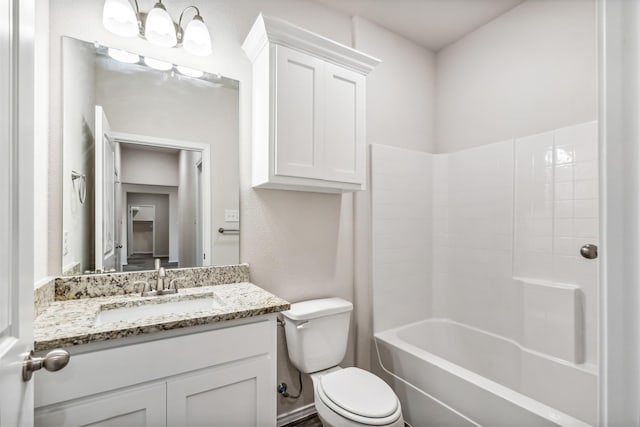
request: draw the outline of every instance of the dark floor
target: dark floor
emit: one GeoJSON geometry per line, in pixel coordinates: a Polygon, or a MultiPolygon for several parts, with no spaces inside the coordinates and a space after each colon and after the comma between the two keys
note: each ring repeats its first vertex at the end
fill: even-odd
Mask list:
{"type": "MultiPolygon", "coordinates": [[[[322,424],[316,413],[302,419],[295,421],[282,427],[322,427],[322,424]]],[[[410,427],[409,425],[405,423],[405,427],[410,427]]]]}
{"type": "MultiPolygon", "coordinates": [[[[134,254],[129,256],[127,261],[128,265],[123,265],[123,271],[137,271],[154,270],[155,268],[154,264],[156,259],[150,254],[134,254]]],[[[168,257],[160,257],[161,262],[161,266],[165,268],[177,268],[179,264],[175,262],[171,263],[168,261],[168,257]]]]}
{"type": "Polygon", "coordinates": [[[282,427],[322,427],[322,424],[316,413],[306,417],[288,424],[282,427]]]}

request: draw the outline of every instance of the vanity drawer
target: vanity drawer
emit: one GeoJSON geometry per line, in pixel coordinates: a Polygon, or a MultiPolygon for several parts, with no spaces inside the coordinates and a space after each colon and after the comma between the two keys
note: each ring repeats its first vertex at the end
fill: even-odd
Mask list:
{"type": "Polygon", "coordinates": [[[60,371],[51,373],[44,371],[37,373],[35,387],[35,407],[41,407],[134,385],[165,379],[193,371],[225,364],[238,360],[264,356],[270,363],[268,375],[275,382],[276,344],[276,327],[274,316],[269,315],[256,322],[247,324],[163,339],[160,332],[158,340],[72,355],[69,365],[60,371]]]}

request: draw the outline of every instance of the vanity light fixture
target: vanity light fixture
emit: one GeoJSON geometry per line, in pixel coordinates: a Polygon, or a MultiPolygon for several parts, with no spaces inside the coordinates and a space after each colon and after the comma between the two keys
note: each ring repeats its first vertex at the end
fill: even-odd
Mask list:
{"type": "Polygon", "coordinates": [[[141,12],[137,0],[133,0],[133,4],[128,0],[105,0],[103,11],[103,24],[107,30],[115,34],[127,37],[138,35],[144,38],[151,43],[164,47],[177,47],[181,46],[190,53],[197,56],[208,56],[212,53],[210,33],[201,15],[199,9],[195,6],[188,6],[182,10],[177,23],[175,23],[160,0],[154,6],[148,13],[141,12]],[[192,10],[196,13],[183,29],[183,20],[185,12],[192,10]]]}

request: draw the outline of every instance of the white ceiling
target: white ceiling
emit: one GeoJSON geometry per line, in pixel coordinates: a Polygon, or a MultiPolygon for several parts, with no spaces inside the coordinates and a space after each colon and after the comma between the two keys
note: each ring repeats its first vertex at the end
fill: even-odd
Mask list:
{"type": "Polygon", "coordinates": [[[334,9],[365,18],[431,50],[437,51],[457,40],[519,4],[525,0],[315,0],[334,9]]]}

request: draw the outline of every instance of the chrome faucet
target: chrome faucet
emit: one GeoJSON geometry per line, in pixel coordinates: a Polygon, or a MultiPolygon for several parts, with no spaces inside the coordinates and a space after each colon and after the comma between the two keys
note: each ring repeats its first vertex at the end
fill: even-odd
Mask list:
{"type": "Polygon", "coordinates": [[[143,283],[143,288],[141,294],[142,297],[157,296],[170,294],[174,294],[178,292],[175,282],[183,278],[177,278],[170,281],[166,274],[165,268],[161,266],[160,259],[155,259],[155,268],[157,272],[157,275],[155,288],[146,281],[137,281],[133,284],[143,283]],[[165,286],[165,282],[168,282],[168,286],[165,286]]]}
{"type": "Polygon", "coordinates": [[[165,268],[160,266],[160,258],[155,260],[156,269],[158,273],[156,284],[156,289],[157,295],[164,295],[177,293],[177,289],[175,286],[171,290],[171,282],[168,278],[166,274],[165,268]],[[168,281],[168,286],[165,287],[165,282],[168,281]]]}
{"type": "Polygon", "coordinates": [[[164,267],[160,267],[157,271],[156,291],[160,292],[164,290],[164,282],[166,277],[166,273],[164,267]]]}

